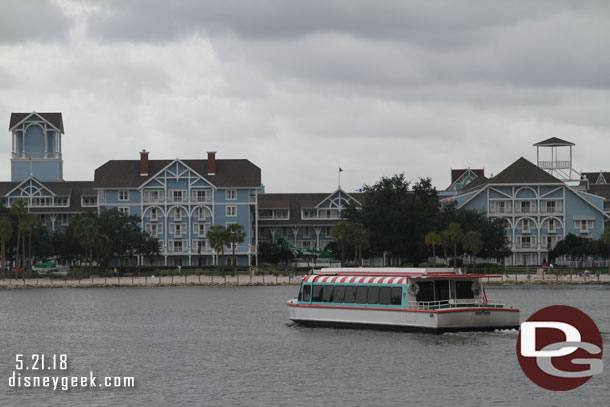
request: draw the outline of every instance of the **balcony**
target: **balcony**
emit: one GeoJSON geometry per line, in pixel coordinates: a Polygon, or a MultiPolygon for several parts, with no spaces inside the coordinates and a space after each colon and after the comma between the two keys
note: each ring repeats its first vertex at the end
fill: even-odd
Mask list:
{"type": "Polygon", "coordinates": [[[31,158],[34,159],[62,159],[62,154],[58,152],[48,152],[36,153],[12,152],[12,159],[21,159],[26,160],[31,158]]]}
{"type": "Polygon", "coordinates": [[[554,161],[540,161],[538,162],[538,166],[543,169],[570,169],[571,165],[570,161],[560,161],[556,160],[554,161]]]}

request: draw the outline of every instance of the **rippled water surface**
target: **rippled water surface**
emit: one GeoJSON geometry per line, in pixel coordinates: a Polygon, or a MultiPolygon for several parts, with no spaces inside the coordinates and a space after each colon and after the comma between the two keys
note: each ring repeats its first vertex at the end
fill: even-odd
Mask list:
{"type": "Polygon", "coordinates": [[[489,298],[504,300],[521,308],[521,321],[542,307],[555,304],[574,305],[590,315],[603,333],[605,372],[575,391],[555,393],[541,389],[528,380],[519,367],[515,352],[517,332],[429,334],[322,328],[303,328],[290,325],[283,301],[296,295],[298,287],[194,287],[0,290],[0,406],[59,405],[73,406],[94,405],[134,406],[165,405],[242,406],[446,406],[493,405],[497,406],[610,405],[610,286],[562,287],[488,287],[489,298]],[[45,389],[10,389],[7,380],[14,370],[16,353],[31,354],[68,354],[69,374],[135,376],[135,389],[80,389],[64,392],[45,389]]]}

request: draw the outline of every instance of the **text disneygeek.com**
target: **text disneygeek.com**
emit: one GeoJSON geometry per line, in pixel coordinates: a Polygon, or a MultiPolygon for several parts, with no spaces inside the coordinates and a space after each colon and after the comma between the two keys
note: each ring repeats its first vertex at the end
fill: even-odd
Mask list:
{"type": "Polygon", "coordinates": [[[96,377],[91,370],[88,375],[61,376],[53,375],[44,375],[44,373],[58,370],[65,374],[68,366],[67,359],[67,355],[63,354],[57,355],[47,355],[33,354],[29,357],[22,354],[17,354],[15,360],[16,362],[15,369],[9,377],[8,382],[10,388],[45,388],[55,390],[67,391],[76,388],[131,388],[135,387],[135,378],[132,376],[108,376],[96,377]],[[39,371],[41,375],[28,375],[23,371],[39,371]]]}

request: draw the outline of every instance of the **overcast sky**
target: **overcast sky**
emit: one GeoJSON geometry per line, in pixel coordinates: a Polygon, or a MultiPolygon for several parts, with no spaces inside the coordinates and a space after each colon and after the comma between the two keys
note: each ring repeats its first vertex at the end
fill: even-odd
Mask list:
{"type": "MultiPolygon", "coordinates": [[[[247,158],[260,167],[267,192],[330,192],[337,187],[337,167],[343,167],[342,187],[349,192],[395,173],[405,173],[408,179],[431,177],[436,188],[443,189],[450,183],[450,168],[484,168],[487,176],[497,173],[521,156],[536,161],[535,142],[554,136],[574,142],[575,168],[587,171],[610,170],[610,4],[606,1],[453,1],[205,0],[78,1],[4,0],[0,4],[0,119],[8,126],[10,112],[61,111],[64,119],[64,176],[67,181],[93,179],[94,169],[110,159],[137,159],[142,148],[150,151],[150,159],[205,158],[207,150],[217,151],[217,158],[247,158]]],[[[10,133],[0,139],[0,180],[10,180],[10,133]]]]}

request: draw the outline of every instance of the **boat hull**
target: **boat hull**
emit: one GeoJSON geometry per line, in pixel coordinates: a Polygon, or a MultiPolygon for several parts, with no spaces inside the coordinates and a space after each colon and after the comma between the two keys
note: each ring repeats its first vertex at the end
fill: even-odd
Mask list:
{"type": "Polygon", "coordinates": [[[298,304],[293,300],[287,302],[289,313],[289,318],[296,323],[308,326],[315,326],[388,330],[433,332],[437,333],[461,331],[485,331],[501,329],[519,329],[519,310],[510,308],[491,308],[483,307],[442,309],[438,310],[393,309],[376,308],[323,306],[307,304],[298,304]]]}

